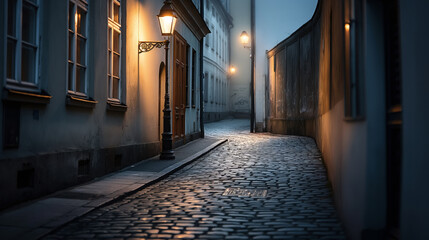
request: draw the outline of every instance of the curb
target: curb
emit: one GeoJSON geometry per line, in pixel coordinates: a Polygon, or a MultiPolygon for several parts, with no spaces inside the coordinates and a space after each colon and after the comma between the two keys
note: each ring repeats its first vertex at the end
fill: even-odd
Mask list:
{"type": "MultiPolygon", "coordinates": [[[[40,239],[56,231],[67,224],[88,214],[89,213],[98,209],[114,203],[140,191],[166,178],[172,174],[183,168],[188,165],[197,160],[211,151],[228,141],[228,139],[224,139],[216,142],[207,147],[200,151],[168,167],[151,177],[152,178],[142,185],[132,190],[123,193],[117,196],[113,197],[109,199],[105,199],[106,201],[98,205],[81,212],[73,217],[68,219],[64,222],[50,229],[44,229],[47,230],[35,237],[35,239],[40,239]]],[[[27,238],[27,236],[31,238],[28,234],[23,235],[27,238]]]]}

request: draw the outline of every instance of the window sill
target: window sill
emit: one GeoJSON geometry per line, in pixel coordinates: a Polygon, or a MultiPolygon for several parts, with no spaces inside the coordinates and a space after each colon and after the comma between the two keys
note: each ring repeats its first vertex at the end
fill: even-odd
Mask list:
{"type": "Polygon", "coordinates": [[[106,109],[110,111],[125,112],[127,111],[127,105],[117,102],[111,101],[107,101],[107,107],[106,109]]]}
{"type": "Polygon", "coordinates": [[[79,107],[88,108],[94,108],[95,106],[98,102],[92,99],[93,98],[88,98],[86,99],[69,94],[66,97],[66,104],[69,106],[79,107]]]}
{"type": "Polygon", "coordinates": [[[53,97],[46,92],[42,90],[41,93],[35,93],[20,91],[4,88],[3,100],[26,103],[41,104],[46,104],[50,103],[50,99],[53,97]]]}

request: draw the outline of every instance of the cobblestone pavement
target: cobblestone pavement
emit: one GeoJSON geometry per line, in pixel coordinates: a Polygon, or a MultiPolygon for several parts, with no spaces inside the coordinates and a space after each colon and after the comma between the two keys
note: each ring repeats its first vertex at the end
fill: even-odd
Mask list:
{"type": "Polygon", "coordinates": [[[207,125],[206,135],[216,137],[227,136],[229,141],[209,154],[165,179],[137,193],[111,205],[99,209],[67,225],[45,239],[83,239],[87,238],[136,239],[293,239],[345,239],[342,227],[337,218],[325,169],[314,141],[310,138],[293,136],[283,136],[264,134],[249,134],[248,120],[227,120],[207,125]],[[229,194],[224,194],[227,189],[229,194]]]}

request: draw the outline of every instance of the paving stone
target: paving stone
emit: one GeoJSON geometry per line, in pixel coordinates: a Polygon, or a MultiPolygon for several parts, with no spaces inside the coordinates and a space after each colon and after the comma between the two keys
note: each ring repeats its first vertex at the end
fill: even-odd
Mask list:
{"type": "Polygon", "coordinates": [[[174,238],[183,239],[194,239],[195,237],[195,235],[189,234],[177,234],[179,235],[174,235],[174,238]]]}
{"type": "Polygon", "coordinates": [[[273,135],[269,134],[250,134],[247,120],[226,120],[221,122],[206,124],[206,137],[227,138],[229,141],[187,166],[162,180],[127,197],[121,199],[107,206],[102,207],[68,224],[45,239],[76,239],[80,236],[88,236],[111,239],[119,237],[161,239],[318,239],[345,239],[341,224],[338,220],[329,183],[320,153],[313,139],[306,137],[273,135]],[[228,189],[242,189],[237,196],[224,196],[223,193],[228,189]],[[251,197],[255,190],[266,190],[266,197],[251,197]]]}

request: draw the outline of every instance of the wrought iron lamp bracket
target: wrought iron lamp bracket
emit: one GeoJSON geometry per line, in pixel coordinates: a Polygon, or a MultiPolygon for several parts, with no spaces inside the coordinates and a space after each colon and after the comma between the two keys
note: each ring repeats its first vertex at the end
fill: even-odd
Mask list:
{"type": "Polygon", "coordinates": [[[139,53],[146,52],[148,52],[155,48],[160,48],[163,46],[167,45],[170,42],[167,40],[163,40],[165,41],[139,41],[138,48],[139,46],[139,53]]]}

